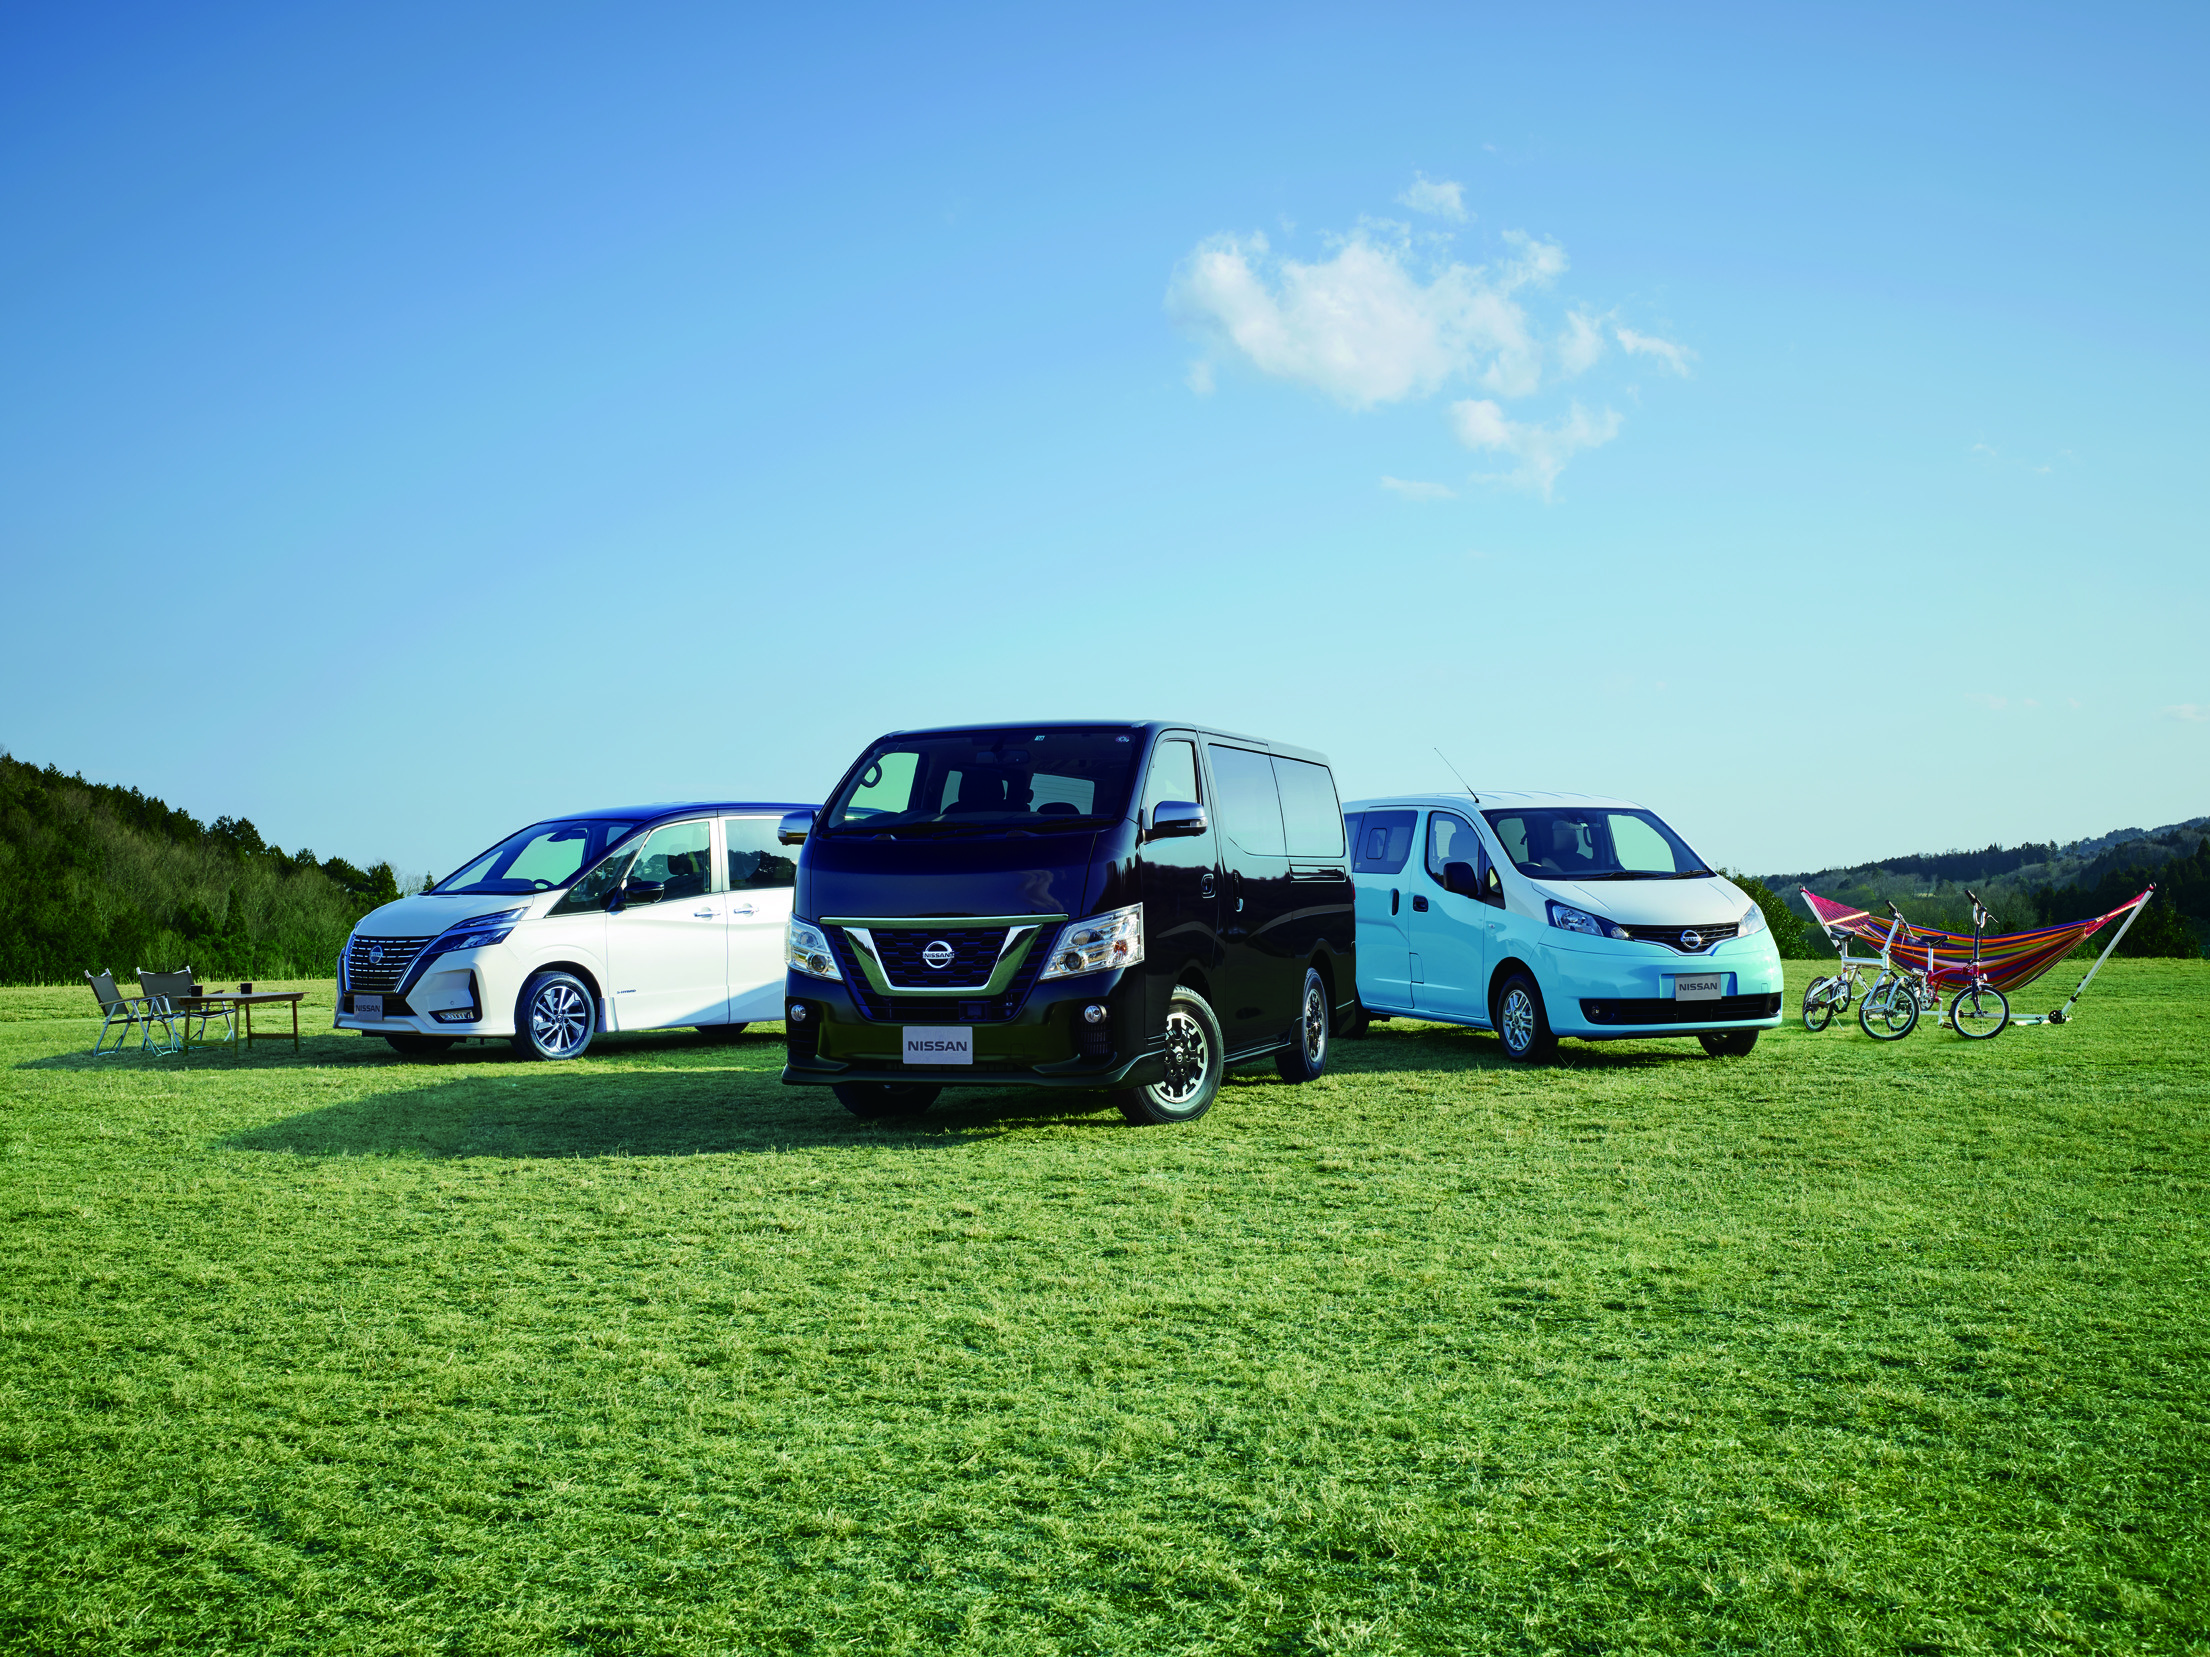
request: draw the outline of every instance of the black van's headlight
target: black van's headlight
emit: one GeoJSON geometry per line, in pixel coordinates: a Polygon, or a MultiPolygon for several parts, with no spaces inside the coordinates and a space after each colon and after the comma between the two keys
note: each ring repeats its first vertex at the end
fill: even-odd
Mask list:
{"type": "Polygon", "coordinates": [[[1142,962],[1144,955],[1143,906],[1139,903],[1066,925],[1054,944],[1040,977],[1047,980],[1127,967],[1142,962]]]}
{"type": "Polygon", "coordinates": [[[786,946],[786,963],[791,970],[826,980],[841,980],[841,973],[824,933],[817,927],[794,918],[789,922],[786,946]]]}

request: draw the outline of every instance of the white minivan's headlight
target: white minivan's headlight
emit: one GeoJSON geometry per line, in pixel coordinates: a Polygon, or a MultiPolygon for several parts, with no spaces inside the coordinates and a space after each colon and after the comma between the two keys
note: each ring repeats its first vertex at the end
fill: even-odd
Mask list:
{"type": "Polygon", "coordinates": [[[1753,901],[1749,909],[1738,924],[1737,936],[1747,936],[1766,930],[1768,924],[1761,907],[1753,901]]]}
{"type": "Polygon", "coordinates": [[[786,949],[786,964],[792,971],[826,980],[841,980],[841,973],[824,933],[816,926],[793,918],[788,925],[786,949]]]}
{"type": "Polygon", "coordinates": [[[1625,928],[1607,919],[1576,907],[1551,900],[1547,901],[1547,913],[1550,924],[1561,929],[1590,936],[1626,939],[1631,936],[1625,928]]]}
{"type": "Polygon", "coordinates": [[[1040,975],[1043,980],[1062,978],[1131,966],[1145,958],[1141,903],[1069,924],[1061,932],[1040,975]]]}

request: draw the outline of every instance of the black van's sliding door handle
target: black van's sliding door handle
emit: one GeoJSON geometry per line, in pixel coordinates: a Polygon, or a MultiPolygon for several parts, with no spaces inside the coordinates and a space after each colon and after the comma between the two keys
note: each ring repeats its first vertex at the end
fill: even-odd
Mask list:
{"type": "Polygon", "coordinates": [[[1200,890],[1200,896],[1210,898],[1216,894],[1215,876],[1209,871],[1203,875],[1200,890]]]}

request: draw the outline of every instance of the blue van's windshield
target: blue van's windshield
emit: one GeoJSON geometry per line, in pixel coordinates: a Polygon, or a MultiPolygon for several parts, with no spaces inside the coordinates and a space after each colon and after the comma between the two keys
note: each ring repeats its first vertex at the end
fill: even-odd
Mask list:
{"type": "Polygon", "coordinates": [[[871,748],[822,813],[823,828],[870,834],[929,836],[967,833],[1042,832],[1086,826],[1125,816],[1141,743],[1127,730],[1010,728],[889,738],[871,748]]]}
{"type": "Polygon", "coordinates": [[[1698,877],[1714,873],[1654,812],[1624,808],[1558,807],[1554,808],[1489,810],[1484,813],[1506,854],[1523,875],[1548,880],[1618,880],[1698,877]]]}
{"type": "Polygon", "coordinates": [[[565,887],[635,826],[631,821],[587,819],[539,823],[510,836],[431,889],[439,895],[528,894],[565,887]]]}

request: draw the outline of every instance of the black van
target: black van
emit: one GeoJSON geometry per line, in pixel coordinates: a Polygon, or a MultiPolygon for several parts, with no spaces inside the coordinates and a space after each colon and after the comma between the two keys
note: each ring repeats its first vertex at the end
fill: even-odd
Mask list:
{"type": "Polygon", "coordinates": [[[922,1111],[946,1084],[1110,1089],[1132,1123],[1183,1122],[1204,1114],[1228,1066],[1272,1055],[1284,1079],[1301,1083],[1322,1073],[1333,1029],[1357,1014],[1354,906],[1339,799],[1323,755],[1182,723],[1040,723],[891,733],[866,749],[818,812],[794,812],[782,821],[784,843],[801,843],[786,986],[787,1084],[828,1084],[855,1115],[878,1117],[922,1111]]]}

